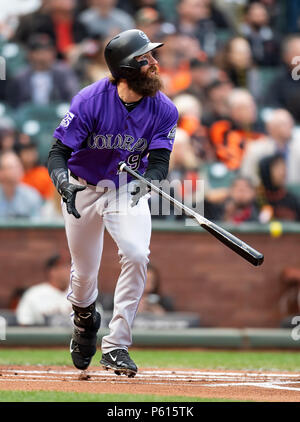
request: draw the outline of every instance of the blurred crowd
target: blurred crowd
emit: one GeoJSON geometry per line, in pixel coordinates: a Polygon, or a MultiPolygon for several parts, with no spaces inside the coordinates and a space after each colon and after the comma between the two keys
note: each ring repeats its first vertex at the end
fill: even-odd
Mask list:
{"type": "Polygon", "coordinates": [[[178,127],[170,164],[169,181],[179,180],[172,194],[180,199],[184,193],[185,203],[194,204],[198,191],[203,185],[197,181],[204,181],[204,211],[207,218],[237,224],[250,221],[266,223],[272,220],[300,221],[300,6],[298,0],[225,0],[27,0],[25,9],[22,0],[13,0],[12,5],[0,7],[0,54],[5,60],[5,80],[0,80],[0,218],[61,218],[60,201],[45,167],[53,131],[67,110],[71,98],[83,87],[109,75],[102,51],[110,38],[120,31],[135,28],[143,30],[153,42],[164,42],[164,47],[155,51],[159,64],[165,92],[174,102],[179,112],[178,127]]]}
{"type": "MultiPolygon", "coordinates": [[[[70,261],[57,252],[47,257],[42,266],[41,278],[40,282],[32,284],[30,280],[22,280],[18,286],[12,290],[10,297],[5,308],[0,308],[1,316],[5,317],[8,325],[13,326],[17,325],[26,326],[63,326],[67,327],[71,326],[72,316],[73,316],[71,303],[66,300],[69,292],[70,268],[70,261]]],[[[138,308],[138,316],[142,317],[143,324],[145,327],[145,318],[153,316],[160,317],[176,311],[175,305],[173,297],[162,293],[162,286],[160,273],[157,267],[150,262],[147,267],[147,281],[144,292],[138,308]]],[[[113,300],[113,291],[107,291],[103,290],[96,303],[98,311],[102,313],[102,326],[107,327],[112,315],[114,303],[113,300]]]]}

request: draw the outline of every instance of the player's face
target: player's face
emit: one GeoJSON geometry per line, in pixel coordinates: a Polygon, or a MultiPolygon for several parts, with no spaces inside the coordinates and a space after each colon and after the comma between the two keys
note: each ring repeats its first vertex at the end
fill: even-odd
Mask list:
{"type": "Polygon", "coordinates": [[[153,56],[151,52],[146,53],[146,54],[136,57],[136,61],[141,62],[141,66],[139,74],[132,79],[127,80],[128,87],[135,92],[143,96],[154,96],[158,91],[162,89],[162,82],[160,78],[159,73],[158,62],[153,56]]]}
{"type": "Polygon", "coordinates": [[[158,74],[158,61],[153,57],[152,52],[149,52],[145,54],[137,57],[136,58],[137,61],[142,63],[141,69],[141,73],[146,75],[150,77],[158,74]]]}

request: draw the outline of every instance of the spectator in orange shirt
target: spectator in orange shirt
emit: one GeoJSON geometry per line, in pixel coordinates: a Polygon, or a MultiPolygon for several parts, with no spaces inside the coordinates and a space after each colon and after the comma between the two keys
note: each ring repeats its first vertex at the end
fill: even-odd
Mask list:
{"type": "Polygon", "coordinates": [[[54,194],[54,187],[52,182],[49,176],[47,168],[43,166],[38,164],[38,151],[36,145],[32,143],[21,145],[18,148],[18,153],[24,168],[24,175],[22,179],[22,182],[35,188],[40,194],[44,200],[48,200],[53,198],[54,194]]]}
{"type": "Polygon", "coordinates": [[[233,89],[228,98],[228,119],[219,120],[212,124],[209,129],[209,136],[215,151],[217,159],[225,164],[230,171],[239,170],[245,152],[245,148],[248,142],[254,141],[265,136],[261,131],[256,131],[255,126],[257,122],[257,111],[255,102],[251,94],[246,89],[233,89]]]}
{"type": "Polygon", "coordinates": [[[207,129],[201,124],[202,110],[202,104],[196,96],[187,93],[183,93],[173,98],[173,101],[178,110],[179,115],[178,124],[177,126],[185,131],[191,138],[191,144],[196,155],[200,159],[204,161],[209,161],[215,158],[214,151],[209,141],[207,134],[207,129]]]}
{"type": "Polygon", "coordinates": [[[163,53],[157,50],[157,55],[159,60],[160,72],[163,81],[164,91],[168,96],[173,96],[189,88],[192,81],[190,67],[190,61],[194,58],[204,59],[205,55],[201,49],[200,45],[197,39],[184,34],[172,32],[162,37],[162,43],[163,41],[165,50],[163,53]]]}

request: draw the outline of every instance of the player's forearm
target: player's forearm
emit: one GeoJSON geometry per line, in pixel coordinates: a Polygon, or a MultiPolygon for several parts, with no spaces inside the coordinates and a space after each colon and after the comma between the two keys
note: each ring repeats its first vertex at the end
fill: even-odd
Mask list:
{"type": "Polygon", "coordinates": [[[158,149],[150,151],[148,161],[148,166],[146,171],[144,175],[145,178],[149,178],[151,180],[156,180],[160,181],[165,180],[168,174],[170,155],[170,151],[164,148],[162,149],[158,149]]]}
{"type": "Polygon", "coordinates": [[[68,174],[68,169],[67,162],[71,155],[72,151],[71,149],[64,145],[58,140],[53,145],[49,153],[48,162],[48,171],[51,178],[59,193],[61,193],[61,188],[67,183],[69,179],[68,174]]]}
{"type": "Polygon", "coordinates": [[[52,147],[49,153],[48,164],[48,171],[53,182],[61,196],[63,200],[66,204],[66,209],[68,214],[72,214],[75,218],[80,218],[80,215],[77,210],[75,204],[76,194],[81,191],[86,189],[86,186],[78,185],[69,183],[68,168],[67,162],[71,155],[73,150],[63,144],[58,140],[52,147]]]}

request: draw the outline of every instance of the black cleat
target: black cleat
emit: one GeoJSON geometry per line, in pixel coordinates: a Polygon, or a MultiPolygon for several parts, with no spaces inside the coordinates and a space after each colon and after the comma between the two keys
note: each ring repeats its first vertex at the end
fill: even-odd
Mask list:
{"type": "Polygon", "coordinates": [[[87,308],[79,308],[73,305],[74,313],[74,327],[72,337],[70,344],[70,351],[73,363],[76,368],[82,370],[86,370],[90,364],[91,361],[96,352],[97,338],[97,332],[100,327],[101,319],[99,312],[96,311],[94,303],[87,308]]]}
{"type": "Polygon", "coordinates": [[[137,366],[135,364],[130,357],[128,353],[125,349],[116,349],[111,352],[102,355],[102,358],[100,362],[106,370],[111,369],[115,370],[115,374],[118,375],[124,374],[131,378],[135,376],[138,370],[137,366]]]}

